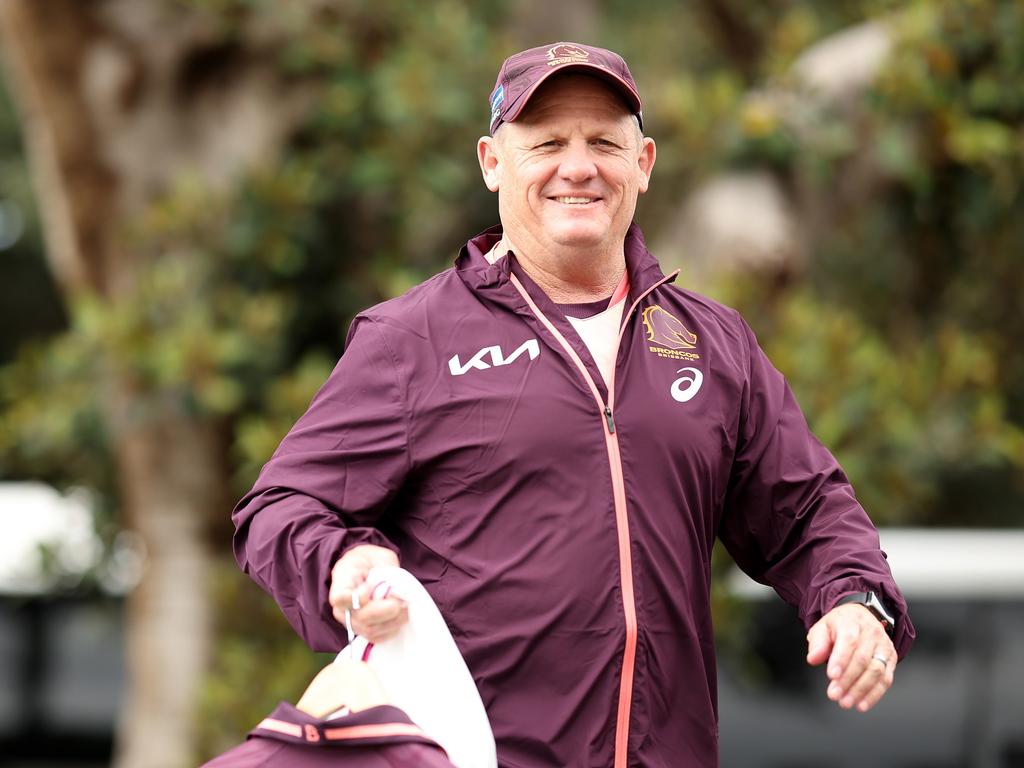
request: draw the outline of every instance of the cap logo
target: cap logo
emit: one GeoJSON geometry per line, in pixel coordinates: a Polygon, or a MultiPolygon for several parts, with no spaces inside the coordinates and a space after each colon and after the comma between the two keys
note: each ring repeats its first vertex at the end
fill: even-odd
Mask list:
{"type": "Polygon", "coordinates": [[[490,103],[492,111],[499,109],[504,100],[504,85],[502,84],[493,92],[490,103]]]}
{"type": "Polygon", "coordinates": [[[575,45],[569,44],[560,44],[551,48],[547,54],[548,62],[548,66],[554,67],[570,63],[585,62],[589,59],[589,52],[575,45]]]}
{"type": "Polygon", "coordinates": [[[494,130],[494,127],[500,116],[505,94],[504,89],[504,84],[497,87],[490,100],[491,112],[490,120],[491,130],[494,130]]]}

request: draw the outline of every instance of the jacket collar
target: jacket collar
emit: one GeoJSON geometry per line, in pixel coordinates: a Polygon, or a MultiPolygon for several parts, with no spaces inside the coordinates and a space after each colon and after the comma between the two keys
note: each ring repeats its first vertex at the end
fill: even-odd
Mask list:
{"type": "MultiPolygon", "coordinates": [[[[514,254],[510,252],[491,265],[485,256],[501,238],[503,230],[499,224],[482,232],[467,242],[456,261],[456,271],[469,288],[478,291],[503,287],[508,283],[510,273],[514,270],[522,272],[514,260],[514,254]]],[[[663,278],[664,274],[657,260],[647,249],[643,234],[638,225],[634,222],[627,231],[624,242],[626,265],[630,280],[630,294],[629,301],[663,278]]]]}

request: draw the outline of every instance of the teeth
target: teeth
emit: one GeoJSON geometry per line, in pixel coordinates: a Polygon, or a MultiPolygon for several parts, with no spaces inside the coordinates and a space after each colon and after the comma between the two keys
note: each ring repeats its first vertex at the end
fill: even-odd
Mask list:
{"type": "Polygon", "coordinates": [[[557,197],[556,199],[559,203],[568,204],[585,204],[593,202],[595,198],[583,197],[557,197]]]}

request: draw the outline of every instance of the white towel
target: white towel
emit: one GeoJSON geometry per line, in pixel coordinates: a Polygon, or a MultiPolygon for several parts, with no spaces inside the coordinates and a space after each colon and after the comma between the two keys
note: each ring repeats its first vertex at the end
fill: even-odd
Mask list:
{"type": "MultiPolygon", "coordinates": [[[[456,768],[497,768],[495,743],[483,704],[471,675],[437,607],[425,589],[412,574],[398,567],[378,567],[371,570],[367,581],[375,586],[374,595],[381,596],[389,590],[407,603],[409,620],[395,636],[371,647],[367,661],[377,675],[393,705],[400,708],[429,736],[441,745],[456,768]]],[[[357,637],[338,657],[363,658],[368,645],[364,638],[357,637]]]]}

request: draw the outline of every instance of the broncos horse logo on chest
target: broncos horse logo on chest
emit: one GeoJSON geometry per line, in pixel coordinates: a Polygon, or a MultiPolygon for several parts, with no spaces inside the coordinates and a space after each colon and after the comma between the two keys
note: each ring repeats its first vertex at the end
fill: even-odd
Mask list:
{"type": "Polygon", "coordinates": [[[697,336],[686,328],[677,318],[659,306],[655,305],[645,309],[642,314],[642,321],[646,330],[648,340],[658,346],[673,350],[692,349],[696,347],[697,336]]]}

